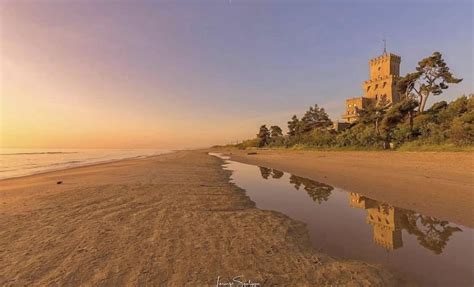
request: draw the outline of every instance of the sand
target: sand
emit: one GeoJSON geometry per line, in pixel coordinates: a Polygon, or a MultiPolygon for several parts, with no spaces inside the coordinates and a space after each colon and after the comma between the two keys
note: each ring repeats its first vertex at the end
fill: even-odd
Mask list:
{"type": "Polygon", "coordinates": [[[302,176],[369,197],[398,207],[416,211],[423,214],[470,227],[474,227],[474,152],[405,152],[383,151],[376,152],[354,151],[308,151],[286,150],[258,150],[256,155],[248,155],[249,151],[220,149],[215,151],[231,154],[231,160],[272,168],[302,176]]]}
{"type": "Polygon", "coordinates": [[[15,179],[0,181],[0,286],[7,286],[124,286],[216,286],[217,279],[224,282],[242,274],[240,281],[249,280],[268,286],[399,286],[407,283],[398,276],[381,267],[360,262],[334,259],[313,249],[305,226],[280,213],[256,209],[243,190],[228,182],[230,173],[221,169],[221,160],[200,151],[184,151],[149,158],[129,160],[72,169],[15,179]],[[59,180],[64,182],[59,185],[55,183],[59,180]]]}

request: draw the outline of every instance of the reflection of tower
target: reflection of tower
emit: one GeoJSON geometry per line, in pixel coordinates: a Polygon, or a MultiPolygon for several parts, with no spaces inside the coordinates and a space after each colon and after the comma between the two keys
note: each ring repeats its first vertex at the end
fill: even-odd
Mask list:
{"type": "Polygon", "coordinates": [[[402,247],[402,234],[400,228],[398,228],[400,222],[400,218],[398,210],[394,207],[378,203],[375,207],[368,209],[367,223],[371,224],[373,227],[373,238],[374,242],[386,248],[386,249],[393,250],[402,247]]]}
{"type": "Polygon", "coordinates": [[[400,224],[400,212],[396,208],[365,197],[355,193],[350,193],[349,198],[349,203],[351,207],[365,209],[367,210],[367,223],[373,226],[373,239],[376,244],[380,245],[389,250],[393,250],[403,246],[401,229],[399,228],[400,224]]]}
{"type": "Polygon", "coordinates": [[[349,205],[354,208],[355,208],[367,209],[368,207],[366,205],[367,202],[365,197],[359,195],[359,194],[350,192],[352,193],[349,194],[349,205]]]}

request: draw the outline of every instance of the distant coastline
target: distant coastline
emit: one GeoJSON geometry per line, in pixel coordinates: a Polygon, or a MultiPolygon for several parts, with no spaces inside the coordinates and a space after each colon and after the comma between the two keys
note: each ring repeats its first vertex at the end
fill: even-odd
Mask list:
{"type": "Polygon", "coordinates": [[[67,169],[107,163],[128,159],[133,159],[149,157],[173,152],[173,150],[143,150],[139,149],[101,150],[97,149],[95,150],[87,149],[65,150],[61,149],[53,150],[47,149],[43,150],[39,149],[2,149],[0,156],[0,180],[22,177],[38,174],[67,169]]]}

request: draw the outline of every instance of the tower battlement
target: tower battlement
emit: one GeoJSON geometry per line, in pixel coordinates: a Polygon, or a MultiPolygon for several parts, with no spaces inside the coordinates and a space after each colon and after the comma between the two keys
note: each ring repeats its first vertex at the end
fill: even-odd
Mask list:
{"type": "Polygon", "coordinates": [[[402,62],[401,61],[401,57],[397,55],[390,53],[386,53],[374,58],[373,58],[369,60],[369,64],[375,64],[378,62],[384,61],[390,59],[394,61],[402,62]]]}
{"type": "Polygon", "coordinates": [[[401,57],[390,53],[391,54],[384,54],[373,59],[369,60],[369,79],[373,80],[382,77],[391,75],[399,77],[400,64],[401,62],[401,57]]]}

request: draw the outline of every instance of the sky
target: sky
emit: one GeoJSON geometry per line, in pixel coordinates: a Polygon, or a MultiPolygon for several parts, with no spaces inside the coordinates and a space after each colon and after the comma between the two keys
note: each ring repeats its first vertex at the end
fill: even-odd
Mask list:
{"type": "Polygon", "coordinates": [[[191,148],[230,143],[254,137],[261,124],[279,125],[286,131],[286,123],[294,113],[300,116],[314,103],[324,107],[333,120],[341,119],[345,99],[363,95],[361,83],[368,78],[368,60],[381,54],[383,50],[383,38],[387,40],[387,51],[402,56],[401,75],[413,71],[418,61],[436,51],[440,51],[454,75],[465,79],[433,100],[449,100],[473,92],[473,12],[473,1],[391,1],[387,0],[359,1],[241,1],[237,0],[195,1],[45,1],[18,1],[0,0],[0,147],[29,148],[191,148]]]}

